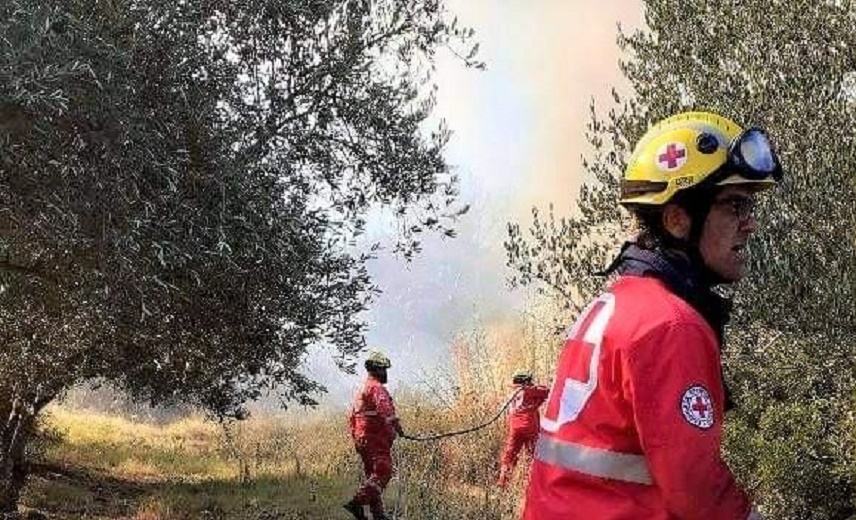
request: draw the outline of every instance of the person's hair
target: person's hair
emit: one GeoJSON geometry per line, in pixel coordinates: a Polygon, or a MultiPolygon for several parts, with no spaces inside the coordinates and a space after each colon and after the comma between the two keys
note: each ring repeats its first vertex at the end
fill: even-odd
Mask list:
{"type": "MultiPolygon", "coordinates": [[[[639,205],[630,209],[636,220],[637,230],[636,243],[638,247],[651,250],[674,247],[681,241],[669,233],[663,226],[662,218],[664,206],[639,205]]],[[[719,187],[703,185],[680,191],[673,196],[668,204],[675,204],[685,209],[693,219],[690,240],[695,241],[699,239],[703,224],[712,203],[716,195],[720,191],[719,187]]]]}
{"type": "Polygon", "coordinates": [[[664,239],[667,233],[663,227],[662,222],[662,208],[657,207],[655,208],[646,208],[633,211],[636,227],[636,242],[637,246],[643,249],[654,250],[661,248],[664,243],[664,239]]]}

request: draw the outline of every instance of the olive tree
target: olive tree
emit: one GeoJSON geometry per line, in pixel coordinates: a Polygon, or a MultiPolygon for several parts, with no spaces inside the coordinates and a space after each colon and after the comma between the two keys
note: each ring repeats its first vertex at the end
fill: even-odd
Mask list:
{"type": "Polygon", "coordinates": [[[777,143],[787,176],[781,186],[763,198],[759,216],[760,228],[750,244],[751,275],[735,289],[736,311],[729,328],[725,354],[727,377],[739,406],[728,418],[726,455],[733,469],[772,519],[848,519],[854,512],[854,397],[856,393],[856,193],[854,189],[856,162],[856,4],[850,1],[707,1],[644,0],[644,27],[631,34],[621,33],[618,40],[624,54],[621,67],[631,87],[627,95],[614,94],[614,105],[606,112],[593,109],[588,131],[591,151],[582,164],[588,180],[567,217],[536,210],[529,231],[510,223],[507,249],[513,284],[537,284],[572,306],[582,304],[602,288],[604,280],[590,275],[604,267],[630,229],[628,215],[617,206],[618,182],[634,144],[651,123],[677,112],[692,109],[711,109],[743,124],[764,126],[777,143]]]}
{"type": "Polygon", "coordinates": [[[472,66],[471,31],[458,27],[440,0],[247,0],[242,2],[133,0],[44,2],[35,0],[11,0],[0,3],[0,332],[0,511],[13,510],[27,473],[26,450],[40,412],[67,388],[85,380],[106,380],[142,400],[156,404],[189,403],[221,416],[242,417],[243,403],[272,388],[289,402],[310,403],[320,387],[299,372],[301,361],[312,344],[333,346],[344,369],[363,347],[361,314],[377,290],[364,267],[371,252],[354,247],[370,208],[390,207],[405,230],[396,246],[405,257],[418,250],[418,232],[450,233],[458,209],[456,181],[442,155],[449,131],[428,122],[434,103],[431,76],[435,52],[448,47],[472,66]]]}

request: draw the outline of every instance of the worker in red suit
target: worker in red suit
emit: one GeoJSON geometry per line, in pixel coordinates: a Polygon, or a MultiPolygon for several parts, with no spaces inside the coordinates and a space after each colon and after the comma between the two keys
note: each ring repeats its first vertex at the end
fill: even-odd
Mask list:
{"type": "Polygon", "coordinates": [[[365,479],[352,500],[345,504],[344,508],[358,520],[368,520],[365,510],[367,506],[373,520],[388,520],[383,508],[382,493],[392,477],[391,448],[396,435],[403,435],[392,399],[384,385],[387,383],[387,371],[391,366],[390,360],[381,352],[373,352],[364,364],[368,374],[363,386],[356,396],[349,415],[350,429],[357,452],[360,456],[364,467],[365,479]]]}
{"type": "Polygon", "coordinates": [[[747,241],[759,226],[753,211],[760,191],[773,187],[782,177],[782,168],[766,133],[758,127],[743,128],[728,118],[707,111],[678,114],[656,124],[642,137],[628,163],[621,185],[621,204],[635,214],[640,230],[634,242],[626,244],[607,271],[618,275],[608,289],[587,307],[570,330],[556,366],[556,378],[543,414],[523,512],[523,520],[755,520],[761,517],[721,456],[723,425],[730,398],[723,382],[720,354],[730,305],[713,287],[739,281],[748,271],[747,241]]]}
{"type": "Polygon", "coordinates": [[[521,449],[525,448],[531,459],[538,435],[540,418],[539,408],[547,398],[549,390],[543,386],[533,384],[533,375],[527,370],[519,370],[513,375],[512,382],[516,393],[511,404],[508,425],[508,430],[501,458],[501,467],[498,485],[505,488],[516,465],[521,449]]]}

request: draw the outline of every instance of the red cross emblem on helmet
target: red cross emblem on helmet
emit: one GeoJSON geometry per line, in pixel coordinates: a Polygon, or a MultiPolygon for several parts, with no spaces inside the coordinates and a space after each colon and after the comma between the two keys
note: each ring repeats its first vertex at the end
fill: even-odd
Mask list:
{"type": "Polygon", "coordinates": [[[659,148],[656,154],[656,160],[658,168],[663,171],[673,171],[682,167],[687,162],[687,150],[683,143],[677,142],[671,142],[663,145],[659,148]]]}

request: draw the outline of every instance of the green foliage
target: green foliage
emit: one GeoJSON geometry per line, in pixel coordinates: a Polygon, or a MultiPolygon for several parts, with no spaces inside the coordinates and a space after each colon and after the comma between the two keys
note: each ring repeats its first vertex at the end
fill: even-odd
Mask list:
{"type": "MultiPolygon", "coordinates": [[[[448,22],[440,2],[244,2],[233,5],[131,1],[106,3],[72,2],[52,5],[22,0],[4,3],[0,60],[2,121],[3,292],[4,374],[67,367],[63,380],[41,393],[54,394],[79,377],[107,377],[154,401],[180,399],[225,412],[256,393],[259,378],[286,384],[286,397],[305,398],[314,387],[294,370],[308,343],[329,342],[347,356],[361,348],[362,324],[356,319],[374,290],[362,264],[366,257],[350,253],[346,245],[363,229],[363,215],[374,204],[390,205],[412,223],[407,230],[444,229],[454,212],[455,184],[441,155],[447,134],[441,127],[428,140],[420,129],[434,103],[426,83],[437,46],[465,42],[470,34],[448,22]],[[28,351],[43,353],[24,359],[28,351]]],[[[413,249],[404,236],[402,250],[413,249]]]]}
{"type": "MultiPolygon", "coordinates": [[[[313,343],[335,346],[344,367],[363,346],[361,316],[376,290],[364,267],[369,254],[355,253],[354,240],[363,230],[367,211],[377,206],[392,208],[405,231],[396,249],[407,257],[420,248],[415,234],[428,230],[447,233],[458,213],[456,180],[441,155],[449,133],[442,124],[431,132],[426,123],[434,104],[430,78],[437,48],[467,46],[473,32],[456,26],[439,0],[180,2],[141,0],[47,2],[12,0],[0,4],[0,291],[0,324],[4,347],[0,355],[0,409],[2,446],[24,441],[16,432],[55,397],[80,380],[108,380],[138,399],[165,404],[185,402],[221,415],[241,416],[243,403],[274,387],[286,401],[309,403],[320,388],[297,371],[304,354],[313,343]]],[[[465,64],[478,66],[473,53],[461,50],[465,64]]],[[[9,458],[0,452],[0,467],[9,458]]]]}
{"type": "Polygon", "coordinates": [[[726,354],[727,376],[736,393],[739,408],[729,416],[727,454],[731,464],[772,519],[845,519],[854,513],[853,397],[856,393],[854,365],[856,358],[856,196],[854,192],[856,101],[856,6],[851,2],[674,1],[645,0],[645,29],[618,38],[626,56],[621,66],[633,89],[627,98],[614,94],[615,106],[602,118],[593,110],[588,132],[593,154],[583,163],[591,181],[579,194],[575,214],[565,218],[536,214],[528,235],[516,224],[510,225],[507,249],[516,284],[539,282],[573,305],[582,304],[602,288],[589,274],[603,267],[627,228],[626,217],[617,210],[617,183],[633,145],[650,123],[680,110],[711,109],[745,124],[764,126],[777,142],[787,174],[783,185],[764,199],[759,217],[760,229],[751,243],[751,276],[736,289],[736,313],[730,327],[726,354]]]}

